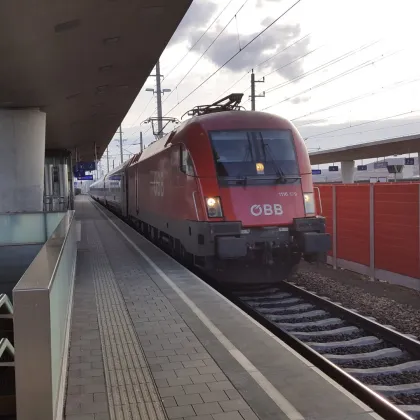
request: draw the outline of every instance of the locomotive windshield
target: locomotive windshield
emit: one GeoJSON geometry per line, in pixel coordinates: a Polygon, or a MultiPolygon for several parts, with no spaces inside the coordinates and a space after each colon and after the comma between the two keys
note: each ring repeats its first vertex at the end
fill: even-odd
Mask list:
{"type": "Polygon", "coordinates": [[[294,177],[299,176],[299,171],[297,163],[292,134],[290,130],[233,130],[229,131],[211,131],[210,134],[217,173],[218,177],[226,177],[269,176],[289,176],[294,177]]]}

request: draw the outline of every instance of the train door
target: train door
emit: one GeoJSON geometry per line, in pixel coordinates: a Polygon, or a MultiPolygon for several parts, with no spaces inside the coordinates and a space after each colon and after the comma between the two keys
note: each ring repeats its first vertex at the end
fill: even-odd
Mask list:
{"type": "Polygon", "coordinates": [[[197,177],[196,178],[196,173],[193,160],[187,148],[182,144],[181,147],[181,170],[186,176],[185,180],[186,184],[184,187],[186,192],[187,192],[185,209],[191,209],[192,206],[193,208],[194,217],[189,211],[190,214],[184,214],[185,219],[192,217],[199,221],[205,220],[205,215],[203,212],[201,187],[197,177]]]}
{"type": "Polygon", "coordinates": [[[126,178],[124,173],[121,174],[120,194],[120,198],[119,196],[120,202],[121,210],[123,217],[127,217],[127,201],[128,203],[127,196],[127,191],[128,189],[126,183],[126,178]]]}

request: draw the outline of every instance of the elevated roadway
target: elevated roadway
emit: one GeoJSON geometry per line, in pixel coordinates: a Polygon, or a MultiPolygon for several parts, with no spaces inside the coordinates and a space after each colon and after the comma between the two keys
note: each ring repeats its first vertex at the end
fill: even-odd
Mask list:
{"type": "Polygon", "coordinates": [[[328,149],[310,153],[310,160],[312,165],[323,164],[337,162],[341,162],[341,166],[343,182],[348,183],[353,182],[354,176],[354,160],[366,159],[411,153],[420,153],[420,135],[407,136],[377,141],[354,145],[346,146],[340,148],[328,149]]]}

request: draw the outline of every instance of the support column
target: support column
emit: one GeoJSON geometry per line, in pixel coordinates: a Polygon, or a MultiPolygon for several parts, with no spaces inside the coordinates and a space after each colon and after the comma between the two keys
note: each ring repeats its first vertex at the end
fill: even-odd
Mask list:
{"type": "Polygon", "coordinates": [[[46,113],[34,109],[22,110],[0,110],[0,213],[7,212],[31,212],[43,210],[44,167],[45,155],[46,113]]]}
{"type": "Polygon", "coordinates": [[[354,183],[354,174],[355,170],[354,161],[345,161],[341,162],[341,167],[342,183],[345,184],[350,184],[354,183]]]}

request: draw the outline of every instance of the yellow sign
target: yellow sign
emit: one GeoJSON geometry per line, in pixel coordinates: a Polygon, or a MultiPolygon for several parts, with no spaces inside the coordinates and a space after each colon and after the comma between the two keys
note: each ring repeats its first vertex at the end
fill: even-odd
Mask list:
{"type": "Polygon", "coordinates": [[[264,174],[264,167],[263,163],[256,163],[256,169],[258,174],[264,174]]]}

